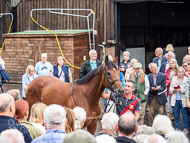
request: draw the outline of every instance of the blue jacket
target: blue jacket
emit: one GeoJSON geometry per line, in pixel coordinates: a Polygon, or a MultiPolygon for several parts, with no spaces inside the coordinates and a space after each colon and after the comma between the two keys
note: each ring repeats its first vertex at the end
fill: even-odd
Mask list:
{"type": "MultiPolygon", "coordinates": [[[[22,77],[22,97],[25,97],[25,92],[27,87],[30,83],[31,82],[28,74],[25,73],[22,77]]],[[[38,76],[36,75],[34,75],[32,80],[38,76]]]]}
{"type": "Polygon", "coordinates": [[[17,120],[11,117],[7,116],[0,116],[0,133],[4,131],[4,130],[11,129],[16,129],[18,130],[23,134],[25,142],[27,143],[31,143],[32,141],[32,139],[28,130],[24,125],[19,124],[17,120]]]}
{"type": "Polygon", "coordinates": [[[168,101],[167,100],[165,93],[166,92],[162,92],[165,90],[166,84],[166,75],[160,72],[158,72],[156,83],[157,86],[160,86],[159,90],[157,91],[152,90],[152,88],[154,84],[153,77],[153,73],[149,74],[148,77],[150,85],[150,91],[149,89],[147,104],[150,105],[152,99],[154,94],[156,94],[159,102],[160,104],[164,104],[168,101]]]}
{"type": "Polygon", "coordinates": [[[3,80],[6,80],[11,81],[11,78],[10,77],[6,71],[7,70],[0,70],[1,81],[0,86],[2,86],[3,82],[3,80]]]}
{"type": "Polygon", "coordinates": [[[125,81],[124,76],[122,72],[120,72],[120,80],[122,84],[123,87],[125,87],[125,81]]]}
{"type": "MultiPolygon", "coordinates": [[[[68,77],[69,69],[67,65],[63,65],[62,68],[62,72],[64,72],[65,76],[65,82],[70,83],[69,76],[68,77]]],[[[58,65],[54,65],[53,68],[53,75],[59,78],[58,75],[58,65]]]]}
{"type": "MultiPolygon", "coordinates": [[[[167,60],[167,58],[163,55],[162,57],[160,71],[159,72],[165,73],[165,64],[164,64],[167,60]]],[[[156,57],[155,57],[152,62],[157,64],[158,66],[158,59],[160,58],[156,57]]]]}

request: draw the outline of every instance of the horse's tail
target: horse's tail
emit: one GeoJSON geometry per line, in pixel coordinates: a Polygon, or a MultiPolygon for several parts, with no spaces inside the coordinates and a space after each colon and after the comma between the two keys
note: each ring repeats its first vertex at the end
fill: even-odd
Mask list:
{"type": "Polygon", "coordinates": [[[29,103],[29,107],[31,108],[33,104],[38,103],[36,102],[41,102],[41,93],[42,87],[44,84],[45,83],[41,81],[39,76],[38,78],[34,79],[28,86],[25,93],[26,97],[26,101],[29,103]]]}

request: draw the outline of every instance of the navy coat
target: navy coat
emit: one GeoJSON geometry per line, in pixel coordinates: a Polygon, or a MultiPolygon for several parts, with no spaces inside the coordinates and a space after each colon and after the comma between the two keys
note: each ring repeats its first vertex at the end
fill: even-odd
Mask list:
{"type": "MultiPolygon", "coordinates": [[[[164,64],[167,60],[167,58],[163,55],[162,57],[160,71],[159,72],[165,73],[165,65],[164,64]]],[[[155,57],[152,62],[157,64],[158,66],[158,59],[160,58],[156,57],[155,57]]]]}
{"type": "Polygon", "coordinates": [[[4,130],[11,129],[16,129],[18,130],[23,134],[25,142],[27,143],[31,143],[32,141],[32,139],[28,130],[24,125],[19,124],[17,120],[11,117],[7,116],[0,116],[0,128],[1,126],[0,131],[0,133],[4,131],[4,130]]]}
{"type": "Polygon", "coordinates": [[[149,74],[148,77],[150,85],[150,90],[149,90],[147,103],[149,106],[151,102],[154,94],[156,94],[159,102],[161,104],[165,104],[167,102],[167,98],[166,97],[165,92],[162,92],[165,90],[166,86],[166,75],[160,72],[158,72],[158,74],[156,84],[158,86],[160,86],[159,90],[157,91],[152,90],[152,88],[154,84],[153,77],[153,73],[149,74]],[[159,96],[158,93],[161,93],[159,96]]]}

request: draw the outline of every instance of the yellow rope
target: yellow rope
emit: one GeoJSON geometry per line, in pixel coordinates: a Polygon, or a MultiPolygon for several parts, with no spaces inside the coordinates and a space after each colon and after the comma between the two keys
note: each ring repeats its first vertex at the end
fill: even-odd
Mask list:
{"type": "MultiPolygon", "coordinates": [[[[0,55],[1,55],[5,44],[5,40],[4,40],[1,50],[0,55]]],[[[8,34],[9,34],[12,26],[13,20],[14,19],[12,19],[9,29],[8,34]]]]}
{"type": "Polygon", "coordinates": [[[80,67],[78,67],[71,64],[67,61],[61,49],[58,38],[55,32],[52,31],[39,24],[38,22],[34,20],[32,16],[31,15],[31,19],[38,25],[42,28],[54,34],[55,35],[58,46],[63,57],[67,64],[75,68],[80,69],[82,68],[80,67]]]}

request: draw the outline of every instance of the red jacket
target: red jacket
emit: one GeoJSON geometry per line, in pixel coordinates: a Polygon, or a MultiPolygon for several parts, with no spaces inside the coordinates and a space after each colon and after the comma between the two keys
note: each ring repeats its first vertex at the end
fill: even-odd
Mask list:
{"type": "MultiPolygon", "coordinates": [[[[165,70],[166,80],[166,84],[169,84],[169,86],[167,86],[167,90],[166,95],[168,95],[169,93],[169,89],[171,82],[171,80],[169,80],[169,76],[170,66],[169,68],[165,70]]],[[[170,97],[171,95],[172,97],[172,93],[170,93],[170,97]]],[[[176,76],[177,76],[176,72],[175,75],[176,76]]]]}

